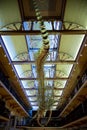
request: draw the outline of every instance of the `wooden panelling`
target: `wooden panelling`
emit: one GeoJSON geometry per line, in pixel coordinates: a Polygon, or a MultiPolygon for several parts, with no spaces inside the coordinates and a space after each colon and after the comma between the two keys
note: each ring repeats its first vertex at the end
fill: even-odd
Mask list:
{"type": "MultiPolygon", "coordinates": [[[[61,1],[63,0],[55,0],[51,2],[50,0],[43,0],[41,1],[37,0],[38,5],[40,8],[41,13],[43,17],[44,19],[44,17],[47,18],[52,19],[53,16],[53,20],[56,16],[57,20],[59,19],[60,20],[61,19],[62,21],[63,17],[62,19],[63,15],[62,14],[64,13],[65,1],[66,0],[61,1]]],[[[19,0],[19,4],[21,11],[22,17],[25,17],[22,19],[26,20],[27,18],[27,20],[31,18],[32,20],[33,18],[36,19],[35,13],[33,5],[32,0],[25,0],[27,1],[23,0],[21,0],[23,1],[19,0]]]]}

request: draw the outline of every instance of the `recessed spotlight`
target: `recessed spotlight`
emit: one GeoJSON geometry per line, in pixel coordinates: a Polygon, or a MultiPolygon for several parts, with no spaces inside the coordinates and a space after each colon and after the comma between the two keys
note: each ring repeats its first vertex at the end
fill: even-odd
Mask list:
{"type": "Polygon", "coordinates": [[[87,47],[87,44],[85,44],[85,47],[87,47]]]}
{"type": "Polygon", "coordinates": [[[1,45],[0,43],[0,47],[3,47],[1,45]]]}
{"type": "Polygon", "coordinates": [[[6,57],[6,54],[3,56],[6,57]]]}
{"type": "Polygon", "coordinates": [[[82,54],[79,55],[82,56],[82,54]]]}
{"type": "Polygon", "coordinates": [[[9,64],[10,66],[10,63],[9,64]]]}

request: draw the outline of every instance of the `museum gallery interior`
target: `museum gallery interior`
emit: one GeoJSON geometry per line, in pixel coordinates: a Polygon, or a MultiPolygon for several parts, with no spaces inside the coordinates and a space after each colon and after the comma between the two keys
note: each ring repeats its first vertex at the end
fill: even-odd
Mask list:
{"type": "Polygon", "coordinates": [[[0,130],[63,130],[87,130],[87,0],[0,0],[0,130]]]}

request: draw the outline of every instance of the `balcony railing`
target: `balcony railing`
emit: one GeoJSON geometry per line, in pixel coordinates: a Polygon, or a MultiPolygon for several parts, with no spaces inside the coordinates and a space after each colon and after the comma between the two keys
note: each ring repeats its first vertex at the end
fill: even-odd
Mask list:
{"type": "Polygon", "coordinates": [[[4,73],[0,71],[0,80],[3,85],[4,83],[4,88],[5,86],[6,90],[10,91],[9,92],[16,100],[23,108],[26,112],[27,113],[29,114],[29,109],[24,103],[20,97],[17,93],[13,88],[10,83],[8,79],[4,74],[4,73]]]}
{"type": "Polygon", "coordinates": [[[82,76],[83,77],[78,77],[76,87],[75,87],[70,95],[70,96],[62,107],[61,109],[60,107],[60,112],[64,111],[63,110],[67,105],[70,101],[75,95],[79,89],[80,89],[87,79],[87,69],[86,69],[82,76]]]}

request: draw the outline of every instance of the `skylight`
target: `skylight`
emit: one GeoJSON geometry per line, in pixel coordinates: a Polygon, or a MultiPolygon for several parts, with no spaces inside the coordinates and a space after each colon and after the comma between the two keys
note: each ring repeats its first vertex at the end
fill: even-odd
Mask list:
{"type": "MultiPolygon", "coordinates": [[[[41,35],[27,35],[25,36],[2,36],[3,41],[7,51],[15,68],[15,73],[19,74],[18,75],[18,77],[22,85],[23,90],[24,90],[29,101],[32,106],[33,111],[38,109],[38,81],[37,72],[36,59],[40,50],[40,49],[42,46],[42,39],[41,35]]],[[[60,39],[60,35],[54,35],[50,34],[49,37],[50,44],[49,53],[45,62],[43,70],[44,70],[44,81],[45,87],[44,85],[45,91],[45,96],[49,95],[49,96],[53,95],[54,97],[54,101],[59,101],[60,97],[62,96],[63,90],[64,89],[72,69],[73,65],[74,64],[58,64],[56,63],[60,61],[58,60],[64,61],[68,60],[73,61],[75,60],[81,46],[82,41],[84,37],[84,35],[76,36],[73,35],[72,37],[68,35],[62,35],[61,38],[61,42],[60,39]],[[70,41],[74,43],[72,45],[70,42],[70,41]],[[59,44],[60,41],[60,46],[59,44]]],[[[31,30],[31,27],[32,22],[24,22],[23,25],[25,30],[31,30]]],[[[51,22],[49,22],[45,21],[44,23],[46,26],[47,30],[53,30],[51,22]]],[[[54,24],[54,28],[57,30],[60,29],[61,25],[61,22],[56,22],[56,21],[52,24],[54,24]]],[[[34,22],[32,30],[40,30],[38,26],[37,22],[34,22]]],[[[52,105],[51,109],[53,110],[57,108],[58,102],[56,102],[52,105]]],[[[47,98],[44,99],[47,100],[47,98]]]]}

